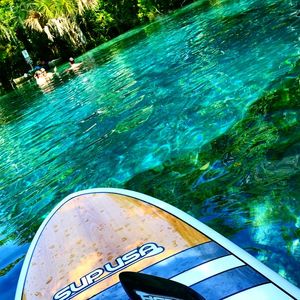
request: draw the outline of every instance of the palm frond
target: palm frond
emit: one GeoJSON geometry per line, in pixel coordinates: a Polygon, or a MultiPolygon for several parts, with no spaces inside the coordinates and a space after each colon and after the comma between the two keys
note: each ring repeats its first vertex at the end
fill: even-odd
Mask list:
{"type": "Polygon", "coordinates": [[[15,41],[16,39],[15,33],[12,29],[1,23],[0,24],[0,40],[15,41]]]}
{"type": "Polygon", "coordinates": [[[28,16],[26,20],[24,22],[25,26],[37,31],[41,32],[43,31],[43,27],[42,27],[40,22],[41,16],[41,14],[35,11],[30,11],[28,16]]]}

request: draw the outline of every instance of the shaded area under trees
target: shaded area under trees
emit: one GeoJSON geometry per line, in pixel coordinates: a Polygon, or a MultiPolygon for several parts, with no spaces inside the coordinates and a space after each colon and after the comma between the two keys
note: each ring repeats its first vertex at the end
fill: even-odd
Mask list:
{"type": "Polygon", "coordinates": [[[108,1],[102,0],[31,0],[26,2],[19,0],[1,0],[0,5],[0,82],[4,87],[9,88],[11,79],[23,75],[29,68],[22,56],[21,51],[27,49],[34,62],[41,60],[47,61],[59,57],[65,59],[70,56],[76,56],[105,42],[137,26],[144,24],[153,20],[159,15],[165,14],[192,2],[194,0],[112,0],[108,1]]]}

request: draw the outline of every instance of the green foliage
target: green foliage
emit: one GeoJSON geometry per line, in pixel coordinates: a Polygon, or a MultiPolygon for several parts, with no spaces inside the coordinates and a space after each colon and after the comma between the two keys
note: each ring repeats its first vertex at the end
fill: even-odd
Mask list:
{"type": "Polygon", "coordinates": [[[0,79],[1,82],[22,74],[27,71],[28,67],[21,56],[21,50],[26,48],[34,59],[50,59],[59,56],[66,57],[70,55],[79,54],[108,40],[138,25],[154,20],[156,16],[168,12],[192,1],[178,0],[169,1],[163,0],[49,0],[30,0],[25,2],[20,0],[0,0],[0,64],[2,72],[0,79]]]}
{"type": "Polygon", "coordinates": [[[13,11],[14,4],[14,0],[2,0],[0,3],[0,40],[3,41],[9,41],[16,40],[15,32],[16,26],[16,17],[13,11]]]}
{"type": "Polygon", "coordinates": [[[139,0],[137,1],[138,9],[138,18],[141,22],[150,21],[148,20],[152,21],[156,16],[158,12],[158,11],[153,2],[154,1],[148,0],[139,0]]]}

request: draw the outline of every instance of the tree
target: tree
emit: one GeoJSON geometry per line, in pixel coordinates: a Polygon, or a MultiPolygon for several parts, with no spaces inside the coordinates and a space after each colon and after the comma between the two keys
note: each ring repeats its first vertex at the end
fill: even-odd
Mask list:
{"type": "Polygon", "coordinates": [[[164,0],[91,0],[30,0],[26,1],[18,0],[1,0],[0,5],[0,61],[1,73],[0,78],[1,82],[6,81],[13,76],[20,76],[28,69],[20,51],[26,48],[30,53],[33,59],[38,60],[43,55],[43,60],[59,56],[65,57],[79,54],[108,40],[138,25],[151,21],[158,15],[180,6],[184,3],[188,3],[193,0],[174,0],[170,1],[164,0]]]}

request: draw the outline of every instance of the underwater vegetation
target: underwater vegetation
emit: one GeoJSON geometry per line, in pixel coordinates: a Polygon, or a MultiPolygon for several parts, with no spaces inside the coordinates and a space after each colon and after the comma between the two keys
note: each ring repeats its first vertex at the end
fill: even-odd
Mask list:
{"type": "MultiPolygon", "coordinates": [[[[277,248],[290,255],[290,263],[287,267],[292,269],[300,265],[300,112],[300,90],[299,61],[293,70],[280,82],[272,82],[276,89],[272,89],[260,99],[251,105],[243,119],[230,128],[226,133],[201,147],[198,152],[193,152],[181,157],[168,160],[160,166],[136,175],[125,184],[126,188],[146,193],[160,199],[166,200],[176,206],[180,207],[244,247],[248,246],[247,237],[253,240],[258,247],[246,249],[281,274],[289,278],[289,274],[282,270],[280,254],[275,252],[273,245],[277,244],[277,248]]],[[[300,274],[292,274],[299,283],[300,274]]]]}

